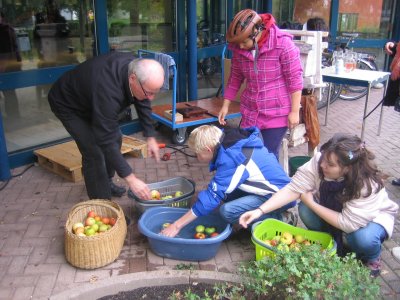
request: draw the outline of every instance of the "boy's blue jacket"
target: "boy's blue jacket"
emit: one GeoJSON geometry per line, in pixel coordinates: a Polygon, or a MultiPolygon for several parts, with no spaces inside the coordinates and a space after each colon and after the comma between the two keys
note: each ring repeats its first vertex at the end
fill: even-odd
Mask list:
{"type": "MultiPolygon", "coordinates": [[[[220,205],[221,201],[229,201],[234,199],[227,200],[227,196],[237,189],[239,189],[249,194],[253,194],[265,196],[266,201],[273,194],[290,182],[290,178],[286,174],[277,160],[274,154],[268,152],[259,136],[260,136],[259,128],[254,127],[244,129],[237,128],[233,129],[226,129],[221,139],[220,144],[215,150],[213,159],[210,163],[210,172],[215,171],[215,175],[211,180],[206,190],[199,192],[198,199],[192,208],[193,213],[197,216],[207,215],[220,205]],[[252,155],[250,159],[246,158],[245,153],[252,155]],[[251,150],[241,150],[249,147],[251,150]]],[[[288,208],[295,206],[295,201],[285,206],[288,208]]]]}

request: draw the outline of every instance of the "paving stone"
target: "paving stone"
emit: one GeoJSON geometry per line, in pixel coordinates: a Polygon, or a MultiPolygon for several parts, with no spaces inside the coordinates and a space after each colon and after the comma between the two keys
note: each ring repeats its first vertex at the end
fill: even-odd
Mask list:
{"type": "Polygon", "coordinates": [[[32,299],[34,287],[22,287],[16,289],[12,298],[12,300],[21,300],[32,299]]]}
{"type": "Polygon", "coordinates": [[[51,275],[43,275],[41,276],[40,276],[34,290],[33,294],[33,298],[36,299],[50,295],[53,289],[56,279],[56,277],[51,275]]]}

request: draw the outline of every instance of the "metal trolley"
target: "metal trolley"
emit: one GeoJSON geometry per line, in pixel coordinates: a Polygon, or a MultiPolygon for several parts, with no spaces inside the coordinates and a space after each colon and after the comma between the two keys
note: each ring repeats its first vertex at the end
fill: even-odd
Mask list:
{"type": "MultiPolygon", "coordinates": [[[[218,122],[218,114],[222,106],[224,100],[223,97],[215,97],[177,103],[177,69],[173,58],[167,54],[140,49],[138,52],[139,57],[149,57],[158,60],[162,65],[166,61],[173,62],[169,67],[170,73],[172,73],[172,103],[168,104],[154,105],[152,108],[152,116],[156,121],[169,127],[173,130],[172,141],[175,144],[181,145],[185,143],[188,137],[187,127],[205,124],[209,123],[218,122]],[[194,107],[200,108],[207,111],[200,115],[185,117],[177,113],[177,109],[182,109],[189,108],[194,107]]],[[[232,101],[226,119],[241,117],[239,102],[232,101]]],[[[222,64],[222,83],[224,78],[224,64],[222,64]]],[[[222,53],[223,60],[225,56],[225,47],[222,53]]]]}

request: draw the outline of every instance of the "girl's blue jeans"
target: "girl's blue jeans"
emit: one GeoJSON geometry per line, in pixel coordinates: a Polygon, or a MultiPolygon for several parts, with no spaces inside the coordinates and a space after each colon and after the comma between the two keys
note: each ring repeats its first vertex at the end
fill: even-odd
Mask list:
{"type": "MultiPolygon", "coordinates": [[[[251,195],[247,195],[230,201],[223,204],[219,209],[220,213],[224,220],[232,224],[238,223],[240,216],[244,213],[248,211],[256,209],[271,197],[265,196],[251,195]]],[[[282,220],[282,216],[281,213],[287,210],[286,206],[279,209],[269,213],[263,215],[258,219],[253,222],[254,223],[268,218],[272,218],[282,220]]]]}
{"type": "MultiPolygon", "coordinates": [[[[387,233],[383,226],[373,222],[369,222],[366,226],[348,234],[344,233],[344,238],[349,249],[356,254],[357,258],[364,262],[372,262],[378,259],[381,253],[381,246],[383,242],[387,237],[387,233]]],[[[301,201],[298,208],[300,218],[307,228],[311,230],[326,232],[328,224],[304,204],[301,201]]]]}

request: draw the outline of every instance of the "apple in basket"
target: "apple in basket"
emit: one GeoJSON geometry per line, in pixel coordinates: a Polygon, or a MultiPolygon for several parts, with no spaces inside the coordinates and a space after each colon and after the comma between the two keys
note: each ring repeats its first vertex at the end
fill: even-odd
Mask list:
{"type": "Polygon", "coordinates": [[[205,226],[203,225],[197,225],[195,228],[196,233],[204,233],[205,230],[205,226]]]}
{"type": "Polygon", "coordinates": [[[160,192],[157,190],[151,190],[151,196],[152,200],[160,200],[161,196],[160,192]]]}
{"type": "Polygon", "coordinates": [[[196,232],[194,236],[196,240],[197,239],[205,239],[206,237],[206,235],[202,232],[196,232]]]}
{"type": "Polygon", "coordinates": [[[289,232],[282,232],[281,239],[280,237],[280,242],[286,244],[286,245],[290,245],[292,243],[293,239],[293,235],[289,232]]]}
{"type": "Polygon", "coordinates": [[[81,228],[85,227],[84,226],[82,222],[76,222],[78,223],[74,223],[72,227],[73,232],[76,233],[77,228],[83,227],[81,228]]]}
{"type": "Polygon", "coordinates": [[[175,193],[175,197],[179,197],[183,195],[183,192],[181,191],[176,191],[175,193]]]}
{"type": "Polygon", "coordinates": [[[294,237],[296,242],[299,243],[301,243],[305,240],[304,236],[300,234],[296,234],[294,237]]]}

